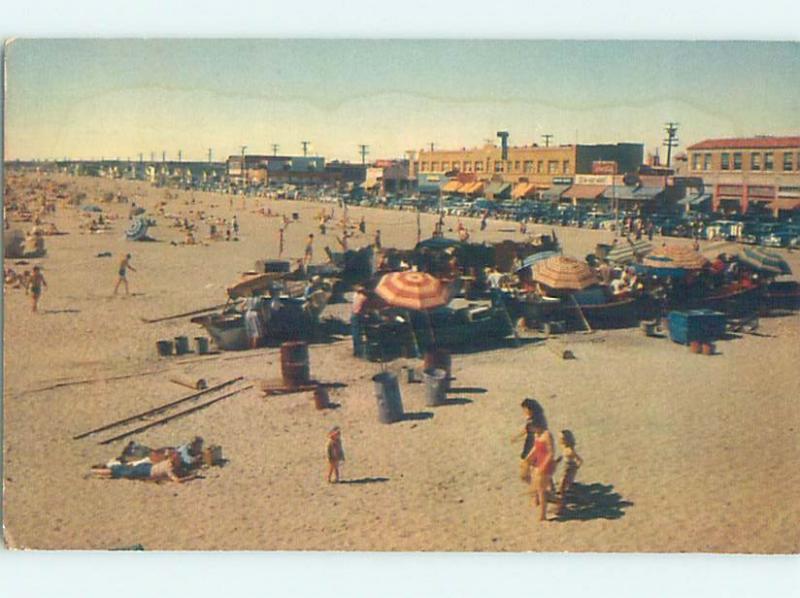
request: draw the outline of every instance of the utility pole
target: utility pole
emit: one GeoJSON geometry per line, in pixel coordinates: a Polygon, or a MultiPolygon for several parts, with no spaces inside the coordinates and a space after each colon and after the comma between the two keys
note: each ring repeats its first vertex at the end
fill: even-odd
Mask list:
{"type": "Polygon", "coordinates": [[[275,143],[274,142],[271,146],[273,152],[273,156],[277,156],[279,149],[279,145],[275,143]]]}
{"type": "Polygon", "coordinates": [[[551,139],[555,136],[552,134],[543,134],[542,137],[544,139],[545,143],[545,147],[549,147],[550,143],[550,139],[551,139]]]}
{"type": "Polygon", "coordinates": [[[434,152],[435,145],[434,142],[429,142],[430,152],[434,152]]]}
{"type": "Polygon", "coordinates": [[[178,161],[179,163],[182,162],[182,151],[180,148],[178,151],[178,161]]]}
{"type": "Polygon", "coordinates": [[[245,160],[245,151],[248,147],[246,145],[242,145],[240,146],[241,150],[241,171],[242,181],[244,182],[246,177],[245,160]]]}
{"type": "Polygon", "coordinates": [[[671,153],[673,147],[677,147],[678,143],[677,132],[679,123],[675,122],[667,122],[664,129],[667,137],[663,142],[663,145],[667,147],[667,168],[671,167],[671,153]]]}
{"type": "Polygon", "coordinates": [[[143,161],[143,155],[140,151],[139,156],[139,163],[141,164],[143,161]]]}
{"type": "Polygon", "coordinates": [[[308,155],[307,154],[308,145],[310,145],[310,141],[301,141],[301,142],[303,149],[303,155],[304,157],[308,155]]]}
{"type": "Polygon", "coordinates": [[[162,150],[162,163],[165,163],[166,161],[166,151],[164,150],[162,150]]]}
{"type": "Polygon", "coordinates": [[[212,163],[212,148],[208,148],[208,162],[211,163],[212,163]]]}
{"type": "Polygon", "coordinates": [[[368,150],[369,146],[364,144],[361,144],[357,147],[359,147],[359,153],[360,151],[362,165],[366,165],[366,156],[369,152],[368,150]]]}

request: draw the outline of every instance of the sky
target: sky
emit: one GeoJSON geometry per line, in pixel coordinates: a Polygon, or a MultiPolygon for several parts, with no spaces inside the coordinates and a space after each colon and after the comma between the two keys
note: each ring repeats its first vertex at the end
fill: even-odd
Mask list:
{"type": "Polygon", "coordinates": [[[432,142],[439,148],[478,147],[500,130],[510,131],[510,145],[542,143],[542,134],[554,134],[552,143],[642,142],[650,152],[662,144],[664,122],[678,121],[680,148],[710,137],[800,134],[800,44],[756,42],[628,42],[341,40],[21,40],[13,41],[6,50],[5,159],[137,159],[166,151],[167,159],[205,160],[211,147],[215,161],[240,152],[243,144],[249,153],[272,153],[271,144],[277,143],[281,154],[301,154],[301,140],[311,141],[310,153],[332,159],[359,160],[358,144],[369,145],[369,159],[401,157],[405,151],[426,147],[432,142]]]}

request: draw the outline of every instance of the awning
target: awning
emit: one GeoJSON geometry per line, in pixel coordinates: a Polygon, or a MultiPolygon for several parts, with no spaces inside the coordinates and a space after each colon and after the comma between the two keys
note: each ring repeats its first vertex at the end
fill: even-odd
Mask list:
{"type": "Polygon", "coordinates": [[[483,192],[484,187],[484,183],[480,181],[471,183],[458,190],[462,193],[469,194],[475,194],[483,192]]]}
{"type": "Polygon", "coordinates": [[[514,187],[511,194],[513,198],[521,198],[531,196],[536,190],[536,185],[531,183],[523,183],[525,182],[516,184],[514,187]]]}
{"type": "Polygon", "coordinates": [[[569,184],[554,184],[549,188],[542,191],[541,195],[543,199],[551,201],[555,201],[560,200],[561,196],[571,185],[569,184]]]}
{"type": "Polygon", "coordinates": [[[462,183],[457,180],[451,180],[443,186],[442,191],[448,193],[457,192],[462,185],[462,183]]]}
{"type": "Polygon", "coordinates": [[[562,194],[566,197],[578,200],[596,200],[605,193],[606,185],[579,184],[574,184],[562,194]]]}
{"type": "Polygon", "coordinates": [[[685,197],[677,202],[678,205],[691,206],[697,206],[707,201],[710,201],[713,195],[704,193],[705,194],[697,194],[685,197]]]}
{"type": "Polygon", "coordinates": [[[486,187],[485,191],[487,195],[496,196],[501,195],[505,193],[510,189],[511,185],[510,183],[500,182],[492,182],[486,187]]]}
{"type": "Polygon", "coordinates": [[[664,191],[664,187],[640,186],[607,186],[604,192],[605,197],[612,199],[635,201],[649,201],[654,199],[664,191]]]}
{"type": "Polygon", "coordinates": [[[782,198],[783,199],[778,199],[771,202],[770,206],[774,211],[783,210],[796,210],[800,209],[800,199],[796,199],[782,198]]]}

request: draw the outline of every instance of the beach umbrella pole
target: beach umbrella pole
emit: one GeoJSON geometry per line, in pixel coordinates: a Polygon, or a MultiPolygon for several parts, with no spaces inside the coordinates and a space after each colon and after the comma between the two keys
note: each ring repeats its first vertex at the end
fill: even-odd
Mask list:
{"type": "Polygon", "coordinates": [[[572,293],[570,294],[570,298],[579,314],[582,321],[588,333],[592,333],[593,330],[585,316],[582,309],[572,293]]]}
{"type": "Polygon", "coordinates": [[[410,311],[407,311],[406,314],[407,314],[408,322],[414,347],[415,353],[417,358],[421,358],[421,353],[418,341],[411,318],[410,311]]]}

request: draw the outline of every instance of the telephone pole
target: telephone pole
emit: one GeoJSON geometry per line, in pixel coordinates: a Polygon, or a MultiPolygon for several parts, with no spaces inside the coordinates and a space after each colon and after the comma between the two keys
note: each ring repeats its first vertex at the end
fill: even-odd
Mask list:
{"type": "Polygon", "coordinates": [[[179,163],[182,162],[182,151],[180,148],[178,151],[178,161],[179,163]]]}
{"type": "Polygon", "coordinates": [[[550,139],[551,139],[555,136],[552,134],[543,134],[542,137],[544,139],[545,143],[545,147],[549,147],[550,143],[550,139]]]}
{"type": "Polygon", "coordinates": [[[357,147],[359,147],[359,152],[361,156],[361,159],[362,165],[366,165],[366,156],[369,152],[368,150],[369,146],[364,144],[361,144],[357,147]]]}
{"type": "Polygon", "coordinates": [[[166,151],[164,150],[162,150],[162,163],[165,163],[166,161],[166,151]]]}
{"type": "Polygon", "coordinates": [[[304,157],[307,156],[307,151],[309,144],[310,146],[310,141],[301,141],[301,142],[303,149],[303,155],[304,157]]]}
{"type": "Polygon", "coordinates": [[[664,129],[667,137],[663,142],[663,145],[667,147],[667,168],[671,167],[671,153],[673,147],[677,147],[678,143],[677,132],[679,123],[675,122],[667,122],[664,129]]]}
{"type": "Polygon", "coordinates": [[[212,163],[212,148],[208,148],[208,162],[211,163],[212,163]]]}
{"type": "Polygon", "coordinates": [[[434,152],[435,145],[434,142],[429,142],[430,152],[434,152]]]}
{"type": "Polygon", "coordinates": [[[248,147],[246,145],[242,145],[240,146],[241,150],[241,171],[242,181],[244,182],[246,177],[245,160],[245,151],[248,147]]]}
{"type": "Polygon", "coordinates": [[[277,156],[279,149],[279,145],[275,143],[274,142],[271,146],[273,152],[273,156],[277,156]]]}

